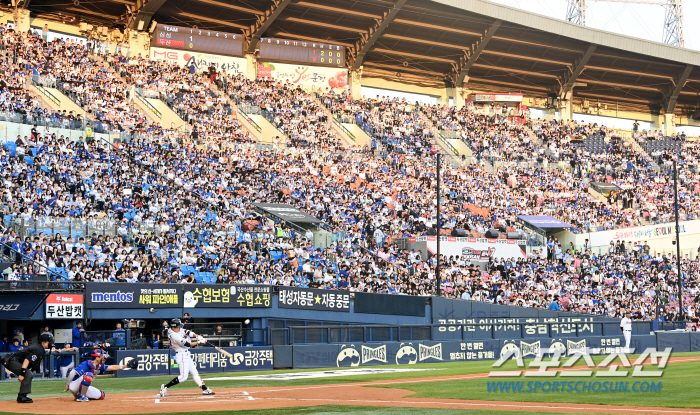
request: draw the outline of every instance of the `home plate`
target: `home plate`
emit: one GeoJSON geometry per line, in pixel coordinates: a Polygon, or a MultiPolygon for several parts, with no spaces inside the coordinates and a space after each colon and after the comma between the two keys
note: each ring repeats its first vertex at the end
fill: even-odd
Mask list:
{"type": "Polygon", "coordinates": [[[233,380],[287,380],[304,379],[351,376],[356,375],[367,375],[376,374],[395,373],[425,371],[439,370],[441,369],[389,369],[367,368],[361,368],[357,369],[338,370],[326,371],[316,371],[289,373],[232,377],[218,377],[206,378],[206,381],[233,380]]]}

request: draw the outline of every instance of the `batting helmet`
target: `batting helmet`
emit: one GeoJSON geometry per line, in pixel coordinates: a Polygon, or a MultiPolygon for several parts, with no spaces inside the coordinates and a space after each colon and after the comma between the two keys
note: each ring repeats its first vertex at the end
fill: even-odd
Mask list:
{"type": "Polygon", "coordinates": [[[170,325],[172,327],[183,327],[184,325],[179,318],[176,318],[171,320],[170,325]]]}
{"type": "Polygon", "coordinates": [[[103,350],[99,349],[93,349],[91,353],[91,357],[102,357],[104,354],[103,350]]]}
{"type": "Polygon", "coordinates": [[[54,342],[54,338],[52,334],[48,333],[42,333],[39,337],[39,341],[40,343],[47,342],[51,344],[55,343],[54,342]]]}

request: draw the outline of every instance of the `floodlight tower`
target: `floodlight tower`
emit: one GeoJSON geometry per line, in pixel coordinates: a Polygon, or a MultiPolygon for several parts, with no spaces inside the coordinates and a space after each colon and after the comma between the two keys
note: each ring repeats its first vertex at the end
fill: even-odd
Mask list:
{"type": "Polygon", "coordinates": [[[673,46],[684,47],[683,21],[682,0],[568,0],[566,20],[569,22],[585,26],[586,22],[585,16],[586,12],[586,2],[602,1],[618,3],[640,4],[651,5],[660,5],[665,7],[665,15],[662,42],[673,46]]]}

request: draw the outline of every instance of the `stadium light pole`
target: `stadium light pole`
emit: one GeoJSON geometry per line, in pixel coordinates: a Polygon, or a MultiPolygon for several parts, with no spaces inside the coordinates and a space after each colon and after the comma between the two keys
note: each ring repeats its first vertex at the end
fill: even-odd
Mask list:
{"type": "Polygon", "coordinates": [[[440,264],[440,231],[441,227],[440,218],[440,206],[441,202],[440,197],[440,188],[441,186],[440,181],[441,159],[441,154],[438,149],[437,156],[437,167],[436,165],[437,174],[437,233],[436,266],[436,274],[437,292],[437,296],[441,296],[441,287],[440,264]]]}
{"type": "Polygon", "coordinates": [[[681,254],[679,232],[679,217],[678,194],[678,181],[677,162],[675,158],[673,160],[674,194],[675,225],[675,229],[677,254],[677,275],[678,295],[679,311],[680,317],[684,322],[685,318],[683,311],[682,273],[680,256],[681,254]]]}

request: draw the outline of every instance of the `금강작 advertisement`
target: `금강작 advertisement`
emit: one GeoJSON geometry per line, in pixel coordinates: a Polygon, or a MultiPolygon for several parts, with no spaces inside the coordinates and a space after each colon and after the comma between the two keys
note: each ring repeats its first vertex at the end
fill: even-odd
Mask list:
{"type": "Polygon", "coordinates": [[[303,309],[323,311],[335,311],[350,312],[350,296],[348,292],[333,291],[327,290],[280,286],[279,289],[279,295],[278,306],[281,308],[288,308],[303,309]]]}
{"type": "Polygon", "coordinates": [[[122,365],[126,366],[130,361],[135,359],[138,363],[136,369],[130,369],[120,370],[116,372],[117,377],[131,377],[142,376],[165,375],[169,375],[171,366],[174,361],[174,356],[172,350],[156,350],[120,350],[116,351],[116,364],[122,365]]]}
{"type": "MultiPolygon", "coordinates": [[[[191,357],[199,372],[206,373],[232,372],[258,370],[273,370],[273,349],[270,345],[261,347],[228,347],[222,348],[233,356],[229,358],[211,347],[191,348],[191,357]]],[[[179,368],[174,351],[167,349],[151,350],[116,350],[116,364],[125,365],[134,359],[138,362],[136,369],[127,369],[116,372],[117,377],[128,377],[179,374],[179,368]]]]}
{"type": "Polygon", "coordinates": [[[141,284],[119,283],[86,283],[87,308],[92,309],[108,309],[149,308],[153,307],[162,308],[177,308],[182,307],[182,284],[141,284]]]}
{"type": "Polygon", "coordinates": [[[247,58],[235,57],[205,53],[151,47],[150,51],[150,58],[154,60],[164,60],[176,64],[181,67],[184,66],[189,67],[194,64],[196,71],[208,71],[209,67],[213,65],[217,71],[225,70],[228,75],[247,75],[247,58]]]}
{"type": "Polygon", "coordinates": [[[267,78],[283,82],[287,81],[294,85],[311,86],[321,88],[341,88],[345,89],[348,85],[347,70],[343,69],[278,63],[266,63],[259,63],[257,78],[262,79],[267,78]]]}
{"type": "Polygon", "coordinates": [[[83,294],[50,294],[46,300],[46,308],[45,319],[83,319],[83,294]]]}
{"type": "Polygon", "coordinates": [[[198,371],[205,373],[241,371],[260,370],[273,370],[273,350],[271,346],[265,347],[225,347],[224,350],[230,353],[234,357],[229,358],[212,348],[208,347],[192,349],[192,360],[196,366],[198,371]]]}
{"type": "Polygon", "coordinates": [[[183,304],[185,308],[267,308],[271,307],[272,286],[259,284],[247,285],[215,285],[198,284],[196,285],[187,285],[183,288],[184,292],[184,299],[183,304]]]}

